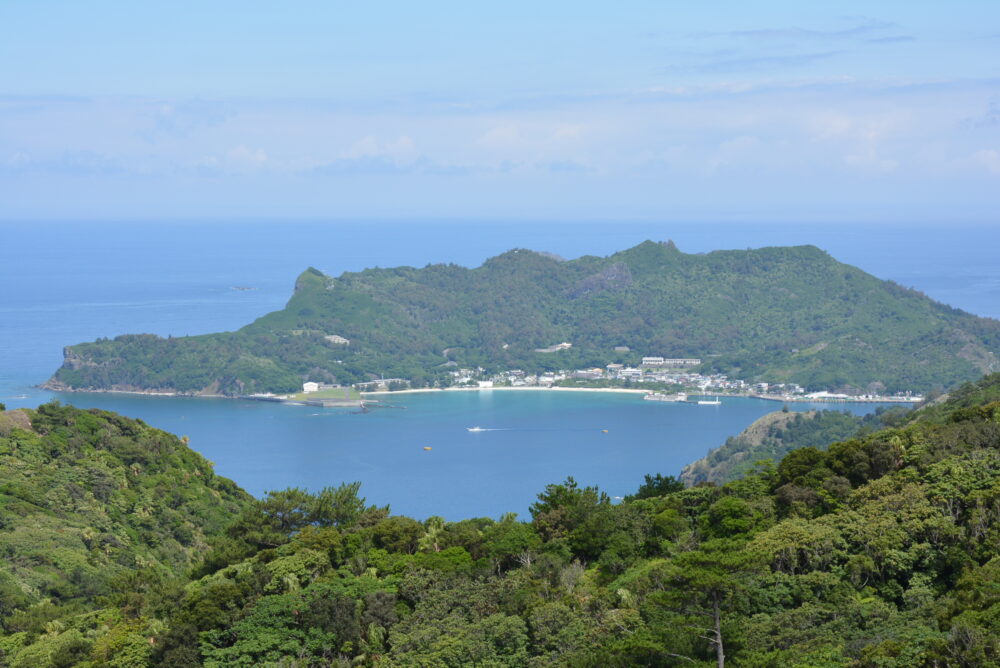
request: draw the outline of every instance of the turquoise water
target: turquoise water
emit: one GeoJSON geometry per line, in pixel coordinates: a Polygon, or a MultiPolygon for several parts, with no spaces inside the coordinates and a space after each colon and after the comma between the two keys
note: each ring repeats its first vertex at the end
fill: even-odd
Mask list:
{"type": "Polygon", "coordinates": [[[297,274],[310,265],[332,274],[369,267],[452,262],[472,266],[515,246],[550,251],[569,257],[616,252],[646,240],[674,239],[684,252],[810,243],[875,275],[918,288],[934,298],[981,315],[1000,317],[1000,265],[995,258],[1000,232],[995,226],[847,226],[731,224],[423,224],[419,223],[307,224],[7,224],[0,226],[0,400],[10,407],[35,406],[53,397],[81,406],[97,406],[144,419],[152,425],[192,437],[192,445],[218,464],[217,469],[255,494],[291,485],[311,487],[361,479],[369,499],[418,516],[440,514],[453,518],[525,509],[545,484],[572,476],[621,496],[634,491],[646,472],[673,473],[777,405],[753,400],[727,400],[722,407],[694,407],[645,402],[633,395],[550,394],[502,392],[396,396],[391,403],[404,407],[362,415],[259,403],[101,395],[54,395],[36,388],[61,364],[63,346],[106,336],[144,332],[176,336],[234,329],[285,304],[297,274]],[[477,425],[506,430],[471,434],[465,428],[477,425]]]}
{"type": "MultiPolygon", "coordinates": [[[[507,510],[523,513],[545,485],[573,476],[582,484],[596,484],[614,497],[633,493],[647,473],[677,474],[681,468],[764,414],[781,408],[780,403],[748,398],[723,398],[722,406],[696,406],[643,401],[639,394],[494,391],[382,395],[383,403],[393,406],[358,415],[348,410],[217,399],[170,398],[98,394],[63,395],[63,399],[81,406],[106,408],[143,419],[156,426],[191,438],[191,446],[216,463],[216,472],[234,479],[253,494],[294,485],[314,489],[360,479],[369,502],[391,505],[394,511],[420,517],[437,514],[453,520],[479,515],[496,517],[507,510]],[[466,428],[477,426],[491,430],[471,434],[466,428]]],[[[875,409],[873,405],[850,405],[857,414],[875,409]]],[[[820,405],[792,404],[796,410],[813,409],[820,405]]]]}

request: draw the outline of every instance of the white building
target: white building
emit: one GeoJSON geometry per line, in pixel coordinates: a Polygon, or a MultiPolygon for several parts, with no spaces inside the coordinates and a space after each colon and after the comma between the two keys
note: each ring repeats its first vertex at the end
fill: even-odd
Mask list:
{"type": "Polygon", "coordinates": [[[319,391],[320,387],[318,382],[305,382],[302,387],[304,393],[310,393],[319,391]]]}
{"type": "Polygon", "coordinates": [[[701,365],[702,360],[698,358],[667,358],[663,360],[663,366],[674,367],[691,367],[701,365]]]}
{"type": "Polygon", "coordinates": [[[561,343],[543,348],[536,348],[534,352],[545,353],[551,353],[560,351],[568,349],[572,347],[572,343],[566,342],[561,342],[561,343]]]}
{"type": "Polygon", "coordinates": [[[806,398],[813,399],[845,399],[849,398],[849,395],[840,393],[833,393],[825,391],[817,392],[806,394],[806,398]]]}

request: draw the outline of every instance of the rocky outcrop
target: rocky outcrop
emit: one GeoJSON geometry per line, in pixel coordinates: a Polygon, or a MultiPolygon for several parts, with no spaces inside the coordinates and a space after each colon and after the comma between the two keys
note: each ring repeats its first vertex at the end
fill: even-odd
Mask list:
{"type": "Polygon", "coordinates": [[[598,273],[587,277],[578,282],[574,289],[570,293],[570,297],[577,298],[600,292],[611,291],[620,291],[632,284],[632,275],[628,265],[618,261],[598,273]]]}

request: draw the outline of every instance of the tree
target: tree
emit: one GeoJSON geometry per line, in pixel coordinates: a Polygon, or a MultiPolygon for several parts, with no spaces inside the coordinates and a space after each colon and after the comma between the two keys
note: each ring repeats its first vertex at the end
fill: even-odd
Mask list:
{"type": "Polygon", "coordinates": [[[350,526],[356,523],[366,508],[366,499],[358,496],[361,485],[360,481],[351,483],[344,483],[337,487],[326,487],[317,494],[310,508],[310,520],[321,526],[335,526],[339,528],[350,526]]]}
{"type": "Polygon", "coordinates": [[[745,543],[728,539],[715,539],[701,544],[697,549],[679,554],[671,563],[667,587],[654,598],[662,602],[690,620],[686,627],[708,642],[709,648],[714,652],[718,668],[724,668],[726,653],[726,621],[723,616],[736,605],[740,596],[749,589],[749,576],[759,570],[755,558],[744,549],[745,543]]]}
{"type": "Polygon", "coordinates": [[[577,483],[573,477],[568,477],[564,483],[547,485],[545,491],[538,495],[538,501],[531,506],[530,510],[535,528],[542,537],[548,540],[568,537],[571,532],[582,524],[600,507],[610,505],[610,497],[596,487],[579,488],[577,483]]]}
{"type": "Polygon", "coordinates": [[[530,565],[536,552],[541,548],[542,542],[531,525],[517,521],[516,514],[510,513],[499,521],[483,530],[485,549],[493,564],[495,571],[499,574],[515,565],[530,565]]]}
{"type": "Polygon", "coordinates": [[[644,477],[644,482],[638,489],[636,494],[626,497],[626,501],[662,496],[685,489],[684,483],[673,476],[663,476],[659,473],[652,475],[646,474],[644,477]]]}

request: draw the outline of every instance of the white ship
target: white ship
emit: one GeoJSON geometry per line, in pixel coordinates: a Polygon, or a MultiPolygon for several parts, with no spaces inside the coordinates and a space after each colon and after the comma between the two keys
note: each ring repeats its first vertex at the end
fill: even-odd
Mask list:
{"type": "Polygon", "coordinates": [[[487,430],[483,428],[478,426],[474,426],[476,427],[471,427],[467,428],[468,433],[469,432],[482,432],[487,430]]]}

